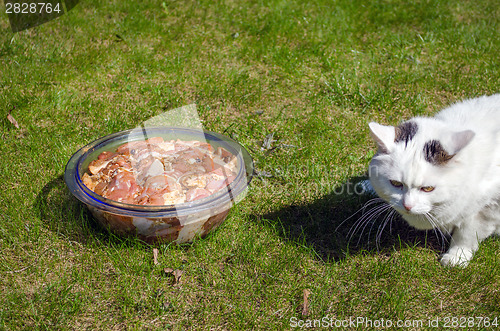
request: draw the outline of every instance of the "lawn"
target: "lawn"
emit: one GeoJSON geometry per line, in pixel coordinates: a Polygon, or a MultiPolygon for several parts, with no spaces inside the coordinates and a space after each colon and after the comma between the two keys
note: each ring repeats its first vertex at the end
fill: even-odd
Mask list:
{"type": "Polygon", "coordinates": [[[494,328],[500,324],[500,239],[485,240],[470,265],[466,269],[442,267],[437,260],[448,244],[432,231],[422,232],[411,229],[395,216],[389,223],[388,214],[368,220],[362,208],[371,199],[355,185],[365,174],[376,147],[369,137],[367,122],[395,124],[409,117],[431,115],[446,105],[466,98],[499,92],[500,10],[497,1],[434,0],[407,2],[393,0],[231,1],[100,1],[82,0],[69,12],[51,22],[13,34],[4,7],[0,6],[0,329],[179,330],[191,329],[264,330],[335,326],[366,328],[390,327],[402,322],[409,329],[454,326],[494,328]],[[116,237],[102,229],[82,205],[71,196],[63,180],[65,164],[77,149],[106,134],[133,128],[152,117],[188,104],[195,104],[205,129],[230,136],[248,149],[255,162],[256,173],[246,198],[232,209],[223,225],[209,236],[186,245],[147,245],[136,239],[116,237]],[[182,272],[179,279],[164,270],[168,268],[182,272]],[[272,134],[271,145],[263,148],[263,141],[272,134]],[[153,249],[158,249],[158,264],[153,261],[153,249]]]}

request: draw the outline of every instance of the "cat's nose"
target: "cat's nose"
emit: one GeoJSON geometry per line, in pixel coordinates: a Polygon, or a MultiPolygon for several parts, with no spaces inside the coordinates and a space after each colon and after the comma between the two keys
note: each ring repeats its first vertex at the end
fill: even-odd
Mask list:
{"type": "Polygon", "coordinates": [[[412,211],[411,210],[414,206],[407,203],[403,203],[404,208],[408,211],[412,211]]]}

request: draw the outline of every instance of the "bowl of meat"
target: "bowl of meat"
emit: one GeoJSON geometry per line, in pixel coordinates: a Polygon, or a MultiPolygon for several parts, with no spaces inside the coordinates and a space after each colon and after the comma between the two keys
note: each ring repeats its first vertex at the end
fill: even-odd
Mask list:
{"type": "Polygon", "coordinates": [[[253,175],[253,162],[248,152],[240,144],[229,138],[220,134],[199,129],[168,127],[147,127],[118,132],[93,141],[76,152],[67,163],[64,176],[66,184],[72,194],[86,206],[101,225],[115,234],[136,236],[148,243],[159,242],[188,243],[199,237],[203,237],[215,229],[223,222],[232,206],[243,198],[253,175]]]}

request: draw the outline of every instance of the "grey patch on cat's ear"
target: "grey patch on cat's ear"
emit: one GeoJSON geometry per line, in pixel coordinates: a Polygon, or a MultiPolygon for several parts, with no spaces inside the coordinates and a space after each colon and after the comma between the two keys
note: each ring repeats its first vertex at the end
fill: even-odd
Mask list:
{"type": "Polygon", "coordinates": [[[445,164],[454,157],[455,154],[451,155],[445,150],[439,141],[435,140],[432,140],[425,143],[423,151],[424,155],[426,161],[434,165],[440,166],[445,164]]]}
{"type": "Polygon", "coordinates": [[[459,152],[461,150],[468,145],[475,136],[475,132],[474,132],[470,130],[465,130],[467,131],[463,131],[455,133],[452,136],[453,153],[455,154],[459,152]]]}
{"type": "Polygon", "coordinates": [[[418,124],[412,121],[408,121],[401,124],[395,128],[395,138],[394,142],[396,143],[400,142],[404,142],[406,147],[408,145],[409,141],[411,141],[416,134],[418,130],[418,124]]]}
{"type": "Polygon", "coordinates": [[[391,126],[384,126],[374,122],[369,123],[370,133],[377,145],[380,153],[389,154],[392,147],[394,143],[395,137],[395,128],[391,126]]]}

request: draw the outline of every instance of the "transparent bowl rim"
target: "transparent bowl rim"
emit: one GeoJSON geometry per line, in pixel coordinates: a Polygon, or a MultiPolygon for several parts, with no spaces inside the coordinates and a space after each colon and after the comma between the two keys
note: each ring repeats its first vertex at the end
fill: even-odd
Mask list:
{"type": "Polygon", "coordinates": [[[253,177],[253,160],[245,148],[231,138],[217,133],[201,129],[178,127],[144,127],[145,132],[152,138],[155,134],[162,136],[175,133],[193,136],[193,140],[203,137],[207,142],[215,142],[226,149],[238,158],[239,169],[236,178],[228,187],[205,198],[180,204],[156,206],[127,204],[105,198],[88,189],[82,182],[81,176],[88,169],[83,169],[83,164],[88,157],[97,150],[105,151],[108,144],[123,141],[123,142],[146,139],[142,131],[137,129],[125,130],[108,135],[93,141],[81,148],[73,154],[66,165],[64,177],[69,190],[78,200],[90,207],[116,214],[139,217],[173,217],[189,215],[206,212],[223,207],[229,208],[241,198],[241,194],[245,192],[253,177]]]}

